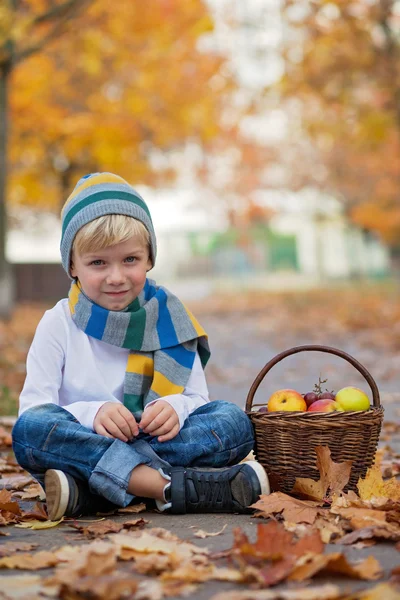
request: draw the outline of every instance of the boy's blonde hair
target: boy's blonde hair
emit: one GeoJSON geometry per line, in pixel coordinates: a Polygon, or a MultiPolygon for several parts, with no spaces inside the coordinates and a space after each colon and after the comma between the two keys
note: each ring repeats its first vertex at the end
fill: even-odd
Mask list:
{"type": "Polygon", "coordinates": [[[141,244],[148,249],[150,258],[150,236],[148,230],[141,221],[129,216],[118,214],[108,214],[97,218],[82,227],[77,233],[74,239],[72,247],[72,254],[82,255],[89,252],[96,252],[125,241],[135,236],[141,244]]]}

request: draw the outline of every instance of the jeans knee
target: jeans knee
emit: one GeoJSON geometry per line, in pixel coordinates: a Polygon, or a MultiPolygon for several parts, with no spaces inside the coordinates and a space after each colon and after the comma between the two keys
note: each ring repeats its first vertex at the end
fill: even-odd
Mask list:
{"type": "Polygon", "coordinates": [[[55,423],[59,423],[64,418],[76,420],[70,413],[61,407],[52,403],[46,403],[28,409],[19,416],[12,430],[12,440],[21,444],[26,445],[39,435],[53,427],[55,423]]]}

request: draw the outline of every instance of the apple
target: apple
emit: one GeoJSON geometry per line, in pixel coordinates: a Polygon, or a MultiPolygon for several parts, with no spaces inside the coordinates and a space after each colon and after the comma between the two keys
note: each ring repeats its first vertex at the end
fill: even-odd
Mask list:
{"type": "Polygon", "coordinates": [[[306,402],[300,393],[292,389],[283,389],[277,391],[273,393],[269,399],[268,404],[268,412],[279,411],[301,411],[303,412],[307,410],[307,406],[306,402]]]}
{"type": "Polygon", "coordinates": [[[339,406],[345,411],[362,411],[370,409],[370,402],[367,394],[360,389],[356,387],[348,386],[338,391],[336,395],[336,401],[339,406]]]}
{"type": "Polygon", "coordinates": [[[331,412],[339,410],[343,411],[336,402],[331,399],[321,399],[312,403],[308,408],[308,412],[331,412]]]}
{"type": "Polygon", "coordinates": [[[306,392],[308,393],[304,394],[304,399],[306,402],[308,408],[311,404],[319,399],[318,394],[314,392],[306,392]]]}

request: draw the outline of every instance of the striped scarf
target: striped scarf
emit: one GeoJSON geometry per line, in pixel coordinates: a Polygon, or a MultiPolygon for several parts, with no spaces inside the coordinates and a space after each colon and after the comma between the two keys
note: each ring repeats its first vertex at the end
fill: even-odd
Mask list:
{"type": "Polygon", "coordinates": [[[146,279],[144,288],[137,298],[123,311],[110,311],[92,302],[83,292],[79,283],[72,282],[69,294],[69,305],[72,318],[77,326],[88,335],[107,343],[130,350],[126,370],[124,384],[124,404],[139,421],[145,405],[153,400],[169,395],[183,393],[189,379],[197,350],[204,368],[210,356],[207,334],[191,313],[176,296],[150,279],[146,279]]]}

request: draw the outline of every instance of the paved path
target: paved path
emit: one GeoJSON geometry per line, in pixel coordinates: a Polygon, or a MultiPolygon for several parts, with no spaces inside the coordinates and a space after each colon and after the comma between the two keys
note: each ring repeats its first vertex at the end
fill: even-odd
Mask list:
{"type": "MultiPolygon", "coordinates": [[[[202,318],[202,323],[211,334],[210,339],[213,351],[212,363],[208,369],[209,386],[212,399],[227,399],[244,408],[246,396],[252,382],[263,365],[279,352],[292,346],[320,342],[314,334],[310,339],[292,339],[288,333],[278,338],[259,327],[255,318],[229,316],[223,320],[219,317],[202,318]]],[[[284,387],[292,387],[302,392],[311,390],[321,374],[323,378],[329,377],[329,389],[338,389],[346,385],[365,385],[365,380],[349,365],[339,358],[324,354],[307,352],[289,358],[278,365],[268,374],[257,395],[257,402],[267,400],[272,391],[284,387]]],[[[140,515],[151,521],[150,526],[165,527],[181,537],[216,551],[230,548],[232,544],[232,532],[235,527],[241,527],[254,541],[258,520],[242,515],[202,515],[164,516],[151,511],[140,515]],[[209,531],[219,531],[224,524],[228,525],[223,535],[202,540],[193,537],[193,526],[209,531]]],[[[385,405],[385,419],[398,422],[400,407],[398,391],[398,378],[381,377],[382,363],[387,357],[377,356],[373,350],[355,338],[349,339],[342,335],[333,335],[322,341],[331,346],[338,347],[350,353],[367,367],[376,378],[385,405]]],[[[0,540],[21,540],[40,543],[40,550],[72,543],[78,535],[65,524],[55,529],[40,532],[13,528],[8,528],[11,536],[0,540]]],[[[346,553],[350,559],[360,559],[372,554],[377,557],[383,566],[387,576],[391,568],[400,564],[400,556],[392,544],[381,544],[360,550],[346,547],[346,553]]],[[[210,582],[203,585],[194,597],[198,600],[207,600],[219,591],[243,588],[216,582],[210,582]]],[[[335,578],[332,582],[341,584],[344,590],[351,590],[370,587],[375,583],[360,582],[335,578]]],[[[393,445],[400,451],[400,439],[393,439],[393,445]]],[[[329,548],[336,552],[340,547],[333,545],[329,548]]],[[[119,521],[127,517],[114,517],[119,521]]],[[[16,574],[12,570],[4,574],[16,574]]]]}

